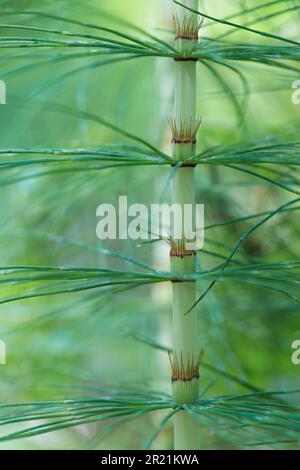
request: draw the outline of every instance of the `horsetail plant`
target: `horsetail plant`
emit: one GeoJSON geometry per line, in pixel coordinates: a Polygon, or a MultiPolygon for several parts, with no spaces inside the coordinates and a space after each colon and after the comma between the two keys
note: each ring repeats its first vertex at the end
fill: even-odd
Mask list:
{"type": "MultiPolygon", "coordinates": [[[[197,132],[200,125],[200,121],[196,114],[196,74],[197,60],[191,55],[193,50],[198,45],[198,32],[201,25],[197,15],[179,6],[175,17],[177,58],[175,58],[176,66],[174,117],[170,121],[173,138],[173,157],[178,167],[173,178],[172,203],[178,205],[184,210],[185,205],[189,205],[195,209],[196,198],[195,183],[195,165],[185,162],[195,154],[197,132]]],[[[196,282],[183,282],[182,278],[186,275],[193,274],[196,270],[196,245],[185,239],[176,239],[177,226],[183,222],[175,218],[170,252],[171,262],[171,271],[179,279],[172,282],[173,308],[173,349],[172,372],[173,398],[176,404],[196,403],[199,397],[199,369],[201,357],[199,353],[197,312],[195,309],[187,314],[192,304],[196,302],[196,282]]],[[[174,449],[198,449],[200,440],[198,423],[185,410],[174,416],[174,449]]],[[[198,5],[198,0],[187,0],[185,5],[195,9],[198,5]]]]}
{"type": "MultiPolygon", "coordinates": [[[[49,178],[50,183],[67,174],[67,184],[86,184],[98,191],[98,175],[134,168],[167,170],[169,175],[165,193],[177,209],[168,235],[170,270],[160,270],[134,256],[38,229],[23,229],[16,232],[20,236],[38,242],[76,249],[128,264],[132,268],[53,265],[49,264],[13,264],[1,266],[1,304],[76,293],[81,296],[90,313],[97,313],[100,293],[105,311],[110,296],[142,287],[170,285],[172,293],[172,345],[163,344],[140,331],[125,331],[125,336],[169,356],[169,381],[171,393],[142,389],[82,386],[85,397],[0,404],[0,425],[6,427],[0,441],[31,437],[84,424],[101,423],[99,441],[123,424],[155,412],[165,415],[144,446],[149,449],[160,433],[172,423],[175,450],[194,450],[203,448],[200,437],[208,430],[226,437],[225,441],[240,447],[265,445],[273,449],[286,444],[299,445],[300,417],[299,390],[265,390],[252,384],[237,372],[233,375],[218,364],[206,362],[207,344],[200,343],[207,335],[197,329],[202,305],[218,310],[217,302],[212,299],[214,286],[235,285],[251,287],[278,295],[298,308],[300,261],[262,261],[247,251],[251,236],[274,219],[291,215],[300,209],[299,181],[296,172],[300,162],[300,143],[295,130],[251,140],[248,135],[240,142],[228,136],[229,143],[214,136],[213,147],[200,128],[206,119],[197,112],[198,70],[204,71],[218,84],[219,92],[229,99],[242,127],[245,121],[247,99],[251,92],[247,73],[253,65],[294,78],[299,72],[300,44],[295,38],[260,30],[258,24],[285,17],[287,12],[299,12],[300,7],[283,0],[275,0],[242,9],[221,19],[207,13],[197,0],[170,0],[174,7],[172,41],[165,40],[123,20],[121,24],[125,31],[68,17],[34,9],[8,8],[3,1],[5,22],[0,23],[2,59],[8,66],[0,75],[0,79],[9,80],[52,65],[76,64],[41,83],[31,94],[31,108],[35,109],[34,100],[75,76],[128,61],[169,60],[173,65],[175,86],[171,112],[164,117],[165,127],[169,126],[171,154],[154,143],[95,113],[50,101],[42,102],[52,116],[87,122],[122,136],[125,141],[111,144],[97,143],[96,148],[63,146],[4,146],[0,148],[0,187],[41,178],[49,178]],[[208,233],[233,228],[234,241],[207,237],[207,246],[202,251],[200,265],[198,258],[198,227],[195,220],[184,220],[179,216],[188,204],[194,211],[200,197],[196,167],[203,171],[210,167],[213,177],[219,178],[218,168],[256,180],[264,188],[269,186],[292,196],[286,201],[279,201],[276,207],[249,214],[229,212],[223,220],[205,225],[208,233]],[[205,387],[199,377],[208,372],[247,391],[204,397],[210,386],[205,387]],[[241,86],[242,102],[227,75],[233,76],[241,86]],[[235,39],[239,32],[251,39],[247,42],[235,39]],[[7,433],[6,426],[17,426],[7,433]],[[269,10],[280,6],[280,11],[269,10]]],[[[4,227],[0,233],[11,237],[8,227],[4,227]]],[[[215,183],[209,195],[215,197],[215,183]]],[[[49,320],[41,315],[41,322],[49,320]]],[[[51,320],[58,314],[52,312],[51,320]]]]}

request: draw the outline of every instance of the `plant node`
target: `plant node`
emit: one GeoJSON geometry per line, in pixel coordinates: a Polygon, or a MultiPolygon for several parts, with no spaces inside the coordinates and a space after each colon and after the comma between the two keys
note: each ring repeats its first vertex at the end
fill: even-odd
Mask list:
{"type": "Polygon", "coordinates": [[[176,33],[176,40],[180,39],[189,40],[194,40],[192,41],[198,40],[199,31],[203,23],[204,19],[196,20],[192,16],[187,17],[186,15],[181,21],[177,16],[173,16],[173,20],[176,33]]]}
{"type": "Polygon", "coordinates": [[[198,60],[199,59],[195,57],[183,56],[178,56],[174,57],[174,59],[176,62],[197,62],[198,60]]]}
{"type": "MultiPolygon", "coordinates": [[[[176,240],[170,239],[169,242],[171,247],[170,254],[171,259],[172,257],[183,258],[191,256],[196,256],[197,252],[196,250],[189,248],[191,247],[187,248],[186,240],[176,240]]],[[[191,245],[191,241],[190,243],[188,245],[191,245]]]]}
{"type": "Polygon", "coordinates": [[[196,136],[201,124],[201,119],[202,118],[198,117],[194,126],[192,123],[192,117],[189,121],[186,119],[180,119],[180,121],[178,124],[175,118],[169,118],[168,120],[172,133],[172,143],[177,144],[196,144],[196,136]]]}
{"type": "Polygon", "coordinates": [[[189,354],[185,360],[181,352],[179,360],[177,353],[173,353],[173,360],[169,354],[172,372],[172,384],[174,401],[179,404],[196,402],[199,395],[199,378],[200,380],[199,370],[204,352],[202,349],[196,361],[193,356],[189,354]]]}

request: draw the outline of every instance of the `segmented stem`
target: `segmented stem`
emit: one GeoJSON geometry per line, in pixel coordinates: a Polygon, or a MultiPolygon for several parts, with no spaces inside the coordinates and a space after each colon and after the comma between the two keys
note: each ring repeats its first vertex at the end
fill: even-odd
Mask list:
{"type": "MultiPolygon", "coordinates": [[[[168,120],[172,131],[173,155],[176,161],[182,162],[182,166],[177,169],[173,179],[172,198],[172,204],[180,204],[183,210],[185,204],[192,204],[195,208],[195,196],[194,167],[184,166],[184,161],[195,153],[196,135],[200,125],[200,121],[196,114],[196,62],[189,59],[189,54],[197,42],[199,28],[200,26],[197,15],[190,13],[187,9],[177,6],[175,15],[177,59],[175,64],[176,74],[174,116],[168,120]]],[[[195,310],[186,314],[196,300],[196,286],[194,282],[179,282],[173,282],[172,290],[173,298],[173,355],[171,359],[173,398],[177,404],[193,403],[198,399],[199,391],[199,372],[200,360],[197,329],[197,318],[195,310]]],[[[174,416],[174,449],[179,450],[192,450],[199,449],[200,443],[199,425],[187,411],[181,411],[174,416]]],[[[187,274],[195,272],[196,264],[196,253],[192,250],[186,248],[186,241],[184,237],[176,240],[176,236],[172,236],[171,251],[171,269],[178,279],[187,274]]],[[[182,2],[187,6],[197,10],[198,0],[186,0],[182,2]]],[[[172,234],[178,233],[178,226],[182,221],[174,220],[172,234]]]]}

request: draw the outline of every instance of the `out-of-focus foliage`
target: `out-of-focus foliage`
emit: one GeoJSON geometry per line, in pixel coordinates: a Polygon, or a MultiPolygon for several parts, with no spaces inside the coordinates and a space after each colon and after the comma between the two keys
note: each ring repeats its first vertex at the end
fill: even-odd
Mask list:
{"type": "MultiPolygon", "coordinates": [[[[0,435],[20,438],[2,442],[0,448],[140,448],[144,447],[172,448],[171,420],[174,413],[170,395],[168,350],[170,346],[170,277],[166,241],[139,245],[129,241],[101,242],[96,238],[96,207],[104,202],[117,204],[119,195],[128,194],[129,203],[157,203],[165,199],[173,175],[168,119],[171,115],[174,79],[172,2],[168,0],[90,0],[28,1],[0,1],[2,9],[0,31],[0,79],[6,82],[7,104],[0,107],[1,274],[0,281],[0,338],[7,344],[7,365],[0,367],[1,380],[0,435]]],[[[300,338],[299,315],[299,167],[300,158],[298,128],[300,105],[292,104],[293,83],[300,78],[299,55],[300,47],[299,6],[293,1],[199,1],[199,12],[206,16],[194,56],[198,58],[198,113],[203,117],[196,156],[198,201],[206,203],[206,239],[195,275],[199,281],[199,345],[205,349],[205,360],[201,369],[201,401],[189,410],[202,425],[202,448],[237,448],[242,445],[262,448],[299,447],[299,396],[282,392],[299,388],[299,368],[291,363],[292,341],[300,338]]]]}

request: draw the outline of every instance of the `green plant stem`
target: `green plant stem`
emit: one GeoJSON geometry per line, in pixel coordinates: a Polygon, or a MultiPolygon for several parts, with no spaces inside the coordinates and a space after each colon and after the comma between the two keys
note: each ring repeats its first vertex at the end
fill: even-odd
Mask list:
{"type": "Polygon", "coordinates": [[[191,92],[196,89],[196,62],[176,62],[176,83],[175,106],[175,115],[182,119],[192,120],[192,126],[195,127],[196,109],[196,102],[192,100],[194,93],[191,92]]]}
{"type": "MultiPolygon", "coordinates": [[[[186,315],[186,313],[196,300],[196,284],[192,282],[175,282],[172,287],[173,317],[173,368],[176,357],[186,371],[191,363],[196,364],[199,356],[197,324],[197,318],[195,310],[186,315]]],[[[178,128],[186,124],[193,131],[197,126],[196,110],[196,63],[192,61],[175,61],[176,73],[174,119],[178,128]]],[[[174,416],[174,449],[179,450],[194,450],[199,449],[200,443],[199,426],[192,416],[185,411],[181,411],[174,416]]],[[[172,198],[172,204],[178,204],[183,210],[184,204],[190,204],[195,208],[195,192],[194,167],[178,167],[173,179],[172,198]]],[[[195,273],[196,259],[195,253],[188,253],[184,248],[182,254],[179,247],[185,243],[184,239],[175,239],[176,228],[180,222],[175,217],[172,233],[174,237],[174,242],[178,250],[177,256],[171,253],[171,269],[179,279],[186,274],[195,273]]],[[[174,380],[174,369],[173,372],[173,400],[180,404],[195,402],[198,398],[199,383],[197,379],[186,381],[174,380]]],[[[176,160],[183,162],[195,153],[195,143],[191,141],[183,143],[173,143],[173,155],[176,160]]],[[[196,41],[181,38],[176,40],[176,50],[185,58],[194,46],[196,41]]],[[[185,20],[197,23],[197,17],[182,7],[178,7],[175,13],[178,23],[182,25],[185,20]]],[[[198,0],[185,0],[184,5],[197,10],[198,0]]]]}
{"type": "MultiPolygon", "coordinates": [[[[198,360],[199,351],[197,337],[197,320],[196,309],[186,315],[186,313],[196,301],[196,284],[193,282],[180,282],[172,284],[173,306],[173,356],[182,357],[185,369],[192,359],[194,363],[198,360]]],[[[174,416],[174,448],[177,450],[194,450],[199,448],[200,441],[198,424],[193,417],[189,415],[186,411],[181,411],[174,416]]],[[[174,178],[173,189],[173,203],[184,204],[194,204],[195,195],[194,184],[194,168],[180,168],[177,172],[174,178]]],[[[173,383],[173,388],[174,400],[181,403],[190,403],[197,400],[197,396],[199,384],[195,381],[197,383],[182,382],[175,388],[173,383]]],[[[172,257],[172,270],[179,278],[186,274],[195,272],[196,256],[184,256],[182,257],[172,257]]]]}

